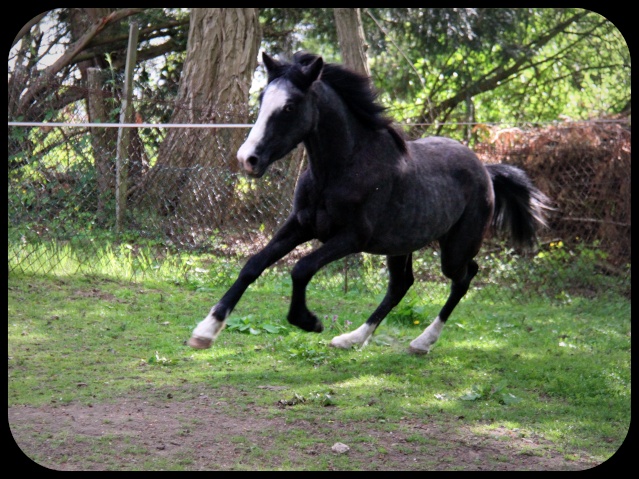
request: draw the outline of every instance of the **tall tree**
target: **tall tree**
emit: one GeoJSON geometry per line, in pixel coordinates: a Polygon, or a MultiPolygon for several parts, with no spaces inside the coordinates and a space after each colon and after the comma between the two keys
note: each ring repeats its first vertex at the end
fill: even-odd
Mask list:
{"type": "MultiPolygon", "coordinates": [[[[102,218],[107,209],[106,204],[109,198],[115,197],[115,157],[113,153],[116,149],[118,131],[114,128],[94,128],[91,132],[91,139],[96,177],[97,197],[97,215],[102,218]]],[[[107,87],[108,73],[108,61],[103,55],[78,61],[77,66],[80,71],[83,84],[87,85],[86,103],[87,107],[88,121],[95,123],[103,123],[118,121],[114,111],[109,112],[104,94],[111,89],[107,87]]],[[[71,39],[76,42],[90,29],[92,24],[99,22],[101,18],[105,18],[116,9],[104,8],[88,8],[84,9],[70,9],[69,20],[71,39]]]]}
{"type": "MultiPolygon", "coordinates": [[[[128,33],[127,21],[134,18],[141,27],[140,46],[137,56],[143,70],[145,62],[185,48],[188,19],[184,20],[182,11],[172,9],[105,9],[101,8],[71,9],[52,10],[36,16],[21,28],[14,40],[9,56],[8,101],[8,118],[14,121],[62,121],[77,120],[69,115],[78,111],[69,105],[82,100],[90,101],[87,68],[100,68],[103,73],[94,76],[93,95],[97,94],[95,87],[100,89],[99,96],[116,100],[115,105],[109,105],[109,116],[99,117],[101,121],[114,120],[118,114],[114,112],[121,83],[128,33]]],[[[43,131],[37,141],[30,141],[24,136],[16,133],[9,144],[9,170],[19,168],[26,163],[25,158],[35,158],[46,142],[47,133],[43,131]]],[[[102,139],[104,144],[112,144],[112,140],[106,139],[113,134],[105,131],[102,139]]],[[[76,129],[71,135],[81,135],[86,132],[76,129]]],[[[156,86],[155,91],[168,88],[156,86]]],[[[171,82],[163,82],[170,87],[171,82]]]]}
{"type": "MultiPolygon", "coordinates": [[[[253,74],[257,65],[257,54],[261,37],[258,19],[258,10],[251,8],[195,8],[191,10],[187,50],[174,112],[170,123],[246,123],[248,119],[248,97],[253,74]]],[[[169,129],[159,151],[157,162],[146,179],[144,191],[152,191],[160,211],[166,214],[178,210],[195,216],[198,211],[207,212],[223,211],[226,207],[224,203],[227,199],[225,179],[219,174],[236,168],[235,154],[245,132],[237,129],[169,129]]]]}
{"type": "Polygon", "coordinates": [[[344,65],[355,71],[370,77],[370,71],[368,65],[366,51],[368,47],[366,43],[359,8],[334,8],[335,21],[338,39],[344,65]]]}
{"type": "Polygon", "coordinates": [[[14,72],[28,70],[27,77],[10,75],[9,80],[9,92],[14,94],[9,99],[10,110],[9,114],[10,118],[20,117],[34,121],[42,120],[48,108],[60,108],[83,97],[78,91],[70,88],[61,88],[62,78],[68,76],[74,66],[79,63],[83,65],[82,70],[90,65],[83,62],[80,53],[87,50],[96,37],[108,27],[119,24],[122,20],[140,12],[144,9],[125,9],[108,12],[109,9],[88,9],[88,16],[93,20],[83,23],[75,15],[79,9],[70,9],[71,19],[67,19],[68,31],[60,30],[56,43],[69,34],[72,41],[63,54],[47,67],[41,69],[39,63],[48,52],[39,53],[43,36],[37,23],[23,35],[19,51],[28,50],[28,53],[18,54],[14,72]],[[55,102],[43,101],[49,96],[59,88],[62,94],[57,94],[55,102]]]}
{"type": "Polygon", "coordinates": [[[37,16],[19,31],[9,54],[8,103],[8,116],[10,120],[39,121],[55,119],[69,105],[86,97],[87,78],[86,70],[90,67],[108,70],[109,89],[113,90],[120,86],[119,78],[123,72],[128,38],[128,20],[133,19],[140,27],[138,61],[141,66],[146,62],[185,49],[188,20],[180,10],[154,9],[67,8],[52,10],[37,16]]]}

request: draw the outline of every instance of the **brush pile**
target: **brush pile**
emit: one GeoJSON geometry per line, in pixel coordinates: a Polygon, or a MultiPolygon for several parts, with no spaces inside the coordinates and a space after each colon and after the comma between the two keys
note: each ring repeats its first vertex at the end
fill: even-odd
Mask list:
{"type": "Polygon", "coordinates": [[[481,159],[488,163],[502,162],[518,166],[525,170],[541,190],[551,198],[557,210],[550,219],[550,231],[546,233],[553,239],[560,239],[566,243],[583,242],[596,245],[608,253],[608,262],[620,266],[630,263],[631,253],[631,139],[630,122],[599,122],[589,121],[556,124],[537,129],[524,130],[517,128],[487,130],[489,138],[473,148],[481,159]]]}

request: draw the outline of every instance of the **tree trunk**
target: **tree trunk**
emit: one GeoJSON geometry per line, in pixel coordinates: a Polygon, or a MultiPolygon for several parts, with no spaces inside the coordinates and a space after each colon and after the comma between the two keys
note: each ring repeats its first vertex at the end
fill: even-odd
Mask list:
{"type": "MultiPolygon", "coordinates": [[[[186,57],[171,123],[246,123],[248,119],[248,99],[253,74],[256,68],[260,34],[257,9],[211,8],[196,8],[191,11],[186,57]]],[[[235,155],[246,134],[245,129],[180,129],[167,129],[167,135],[159,151],[157,162],[147,176],[143,190],[146,199],[152,201],[156,212],[172,216],[178,221],[185,221],[190,227],[199,223],[218,227],[227,208],[227,202],[232,198],[234,180],[231,173],[237,170],[235,155]]]]}
{"type": "Polygon", "coordinates": [[[337,32],[343,63],[347,67],[366,76],[370,76],[370,71],[368,67],[366,52],[367,46],[361,21],[360,8],[334,8],[334,14],[337,32]]]}
{"type": "MultiPolygon", "coordinates": [[[[116,146],[117,130],[113,128],[97,128],[91,128],[91,145],[92,145],[98,197],[97,209],[98,217],[102,217],[106,213],[105,206],[109,198],[113,198],[115,186],[115,173],[114,154],[116,146]]],[[[100,77],[102,72],[99,68],[86,68],[88,86],[87,101],[89,122],[96,123],[109,122],[103,96],[103,84],[100,77]]]]}

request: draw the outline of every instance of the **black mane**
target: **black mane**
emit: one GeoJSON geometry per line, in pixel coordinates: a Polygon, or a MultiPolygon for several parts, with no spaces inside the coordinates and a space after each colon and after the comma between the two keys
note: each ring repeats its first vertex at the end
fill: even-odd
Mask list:
{"type": "MultiPolygon", "coordinates": [[[[393,120],[384,115],[386,108],[382,106],[376,101],[378,93],[372,86],[370,78],[348,69],[339,64],[325,63],[319,80],[330,86],[341,98],[353,114],[365,125],[373,130],[386,129],[391,135],[402,153],[407,151],[405,141],[402,134],[392,126],[393,120]]],[[[292,82],[297,85],[302,74],[300,67],[310,64],[319,55],[303,52],[296,52],[293,57],[293,62],[285,75],[292,82]]]]}

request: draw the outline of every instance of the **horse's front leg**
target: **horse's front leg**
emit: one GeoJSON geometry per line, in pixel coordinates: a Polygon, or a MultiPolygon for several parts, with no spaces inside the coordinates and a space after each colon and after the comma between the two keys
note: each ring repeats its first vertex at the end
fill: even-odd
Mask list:
{"type": "Polygon", "coordinates": [[[225,324],[226,319],[238,302],[250,284],[254,282],[265,269],[280,259],[300,244],[312,239],[310,234],[302,228],[297,220],[292,215],[263,249],[250,258],[239,274],[238,278],[221,299],[210,311],[208,315],[195,328],[188,342],[189,346],[199,349],[209,348],[225,324]]]}
{"type": "Polygon", "coordinates": [[[348,236],[336,236],[316,250],[299,260],[294,267],[291,273],[293,285],[291,302],[287,320],[305,331],[320,332],[324,329],[321,321],[306,307],[306,287],[318,270],[327,264],[359,251],[355,238],[348,236]]]}

